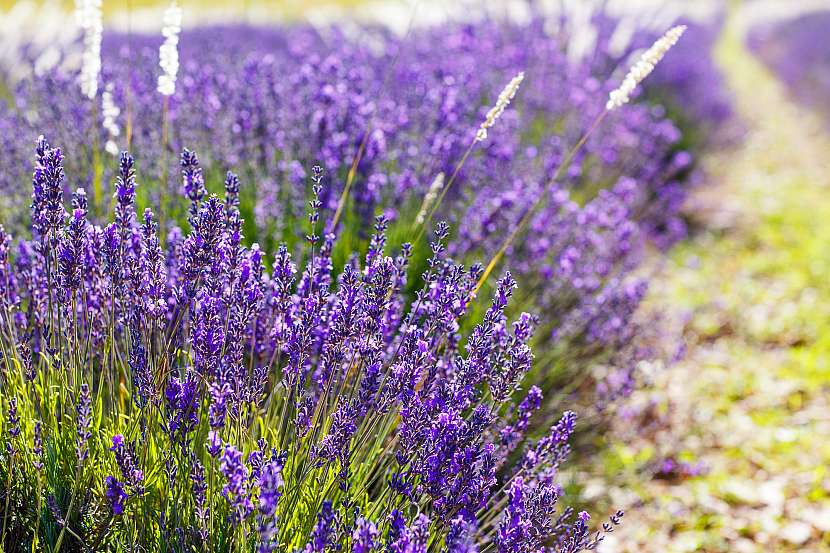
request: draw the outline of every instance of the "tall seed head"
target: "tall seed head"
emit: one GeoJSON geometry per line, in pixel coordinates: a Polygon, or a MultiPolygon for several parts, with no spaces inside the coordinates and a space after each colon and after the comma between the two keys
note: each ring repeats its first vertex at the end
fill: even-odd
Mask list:
{"type": "Polygon", "coordinates": [[[520,72],[507,84],[500,94],[494,107],[489,110],[483,122],[477,131],[475,140],[479,142],[486,139],[488,129],[492,127],[515,96],[520,85],[524,78],[524,72],[520,72]]]}
{"type": "Polygon", "coordinates": [[[101,7],[101,0],[76,0],[76,19],[83,35],[84,51],[82,57],[82,66],[79,79],[82,93],[90,99],[94,99],[98,89],[98,81],[101,69],[102,16],[101,7]]]}
{"type": "Polygon", "coordinates": [[[605,107],[609,111],[620,107],[628,102],[634,90],[654,69],[670,48],[676,44],[686,29],[684,24],[670,29],[649,48],[631,68],[620,86],[609,94],[609,99],[605,107]]]}
{"type": "Polygon", "coordinates": [[[162,34],[165,39],[159,50],[159,64],[162,70],[162,74],[158,78],[157,90],[161,95],[170,96],[174,94],[176,81],[179,65],[178,45],[182,19],[182,10],[174,0],[164,13],[162,34]]]}
{"type": "Polygon", "coordinates": [[[102,104],[103,127],[107,132],[109,136],[105,145],[105,149],[110,155],[117,156],[120,152],[116,140],[120,135],[120,127],[118,126],[117,119],[120,114],[120,110],[116,105],[113,98],[113,92],[114,88],[112,83],[107,83],[102,94],[101,100],[102,104]]]}
{"type": "Polygon", "coordinates": [[[435,178],[430,186],[429,190],[425,196],[420,210],[416,217],[416,224],[423,224],[425,220],[427,212],[435,200],[438,194],[444,186],[445,176],[443,172],[440,172],[435,178]]]}

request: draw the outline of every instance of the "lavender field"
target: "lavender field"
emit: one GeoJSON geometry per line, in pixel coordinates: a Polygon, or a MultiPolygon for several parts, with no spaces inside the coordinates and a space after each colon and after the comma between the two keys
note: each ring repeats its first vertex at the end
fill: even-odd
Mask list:
{"type": "Polygon", "coordinates": [[[333,553],[661,551],[830,551],[830,496],[828,312],[830,131],[830,49],[821,39],[830,11],[782,8],[766,2],[431,2],[117,2],[78,0],[76,4],[15,2],[0,11],[0,551],[223,551],[333,553]]]}

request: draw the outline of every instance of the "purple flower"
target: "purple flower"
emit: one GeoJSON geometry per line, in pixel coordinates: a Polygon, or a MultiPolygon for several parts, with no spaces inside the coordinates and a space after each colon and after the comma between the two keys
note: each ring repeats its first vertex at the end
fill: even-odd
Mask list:
{"type": "Polygon", "coordinates": [[[125,503],[128,498],[127,494],[124,491],[124,486],[114,476],[107,476],[105,480],[106,491],[105,494],[110,506],[113,515],[116,516],[123,514],[125,507],[125,503]]]}
{"type": "Polygon", "coordinates": [[[401,512],[396,509],[390,515],[390,528],[387,540],[387,550],[393,553],[426,553],[429,539],[429,518],[423,514],[419,514],[415,519],[410,526],[407,526],[401,512]]]}
{"type": "Polygon", "coordinates": [[[565,553],[577,553],[581,551],[595,550],[606,535],[613,532],[615,527],[620,524],[624,511],[618,511],[609,518],[609,522],[603,522],[600,531],[591,532],[588,523],[591,517],[587,512],[581,511],[572,523],[566,522],[572,514],[572,510],[568,509],[559,518],[557,522],[561,531],[556,550],[565,553]]]}
{"type": "Polygon", "coordinates": [[[352,540],[353,544],[352,549],[352,553],[371,553],[377,545],[377,541],[379,534],[377,527],[372,521],[360,516],[356,521],[354,529],[352,533],[352,540]]]}
{"type": "Polygon", "coordinates": [[[180,161],[184,195],[191,202],[189,210],[192,219],[195,217],[199,210],[199,205],[206,194],[205,184],[198,158],[196,154],[185,148],[182,151],[180,161]]]}
{"type": "Polygon", "coordinates": [[[9,400],[8,413],[8,417],[7,421],[9,426],[9,436],[13,439],[20,435],[20,419],[17,410],[17,398],[12,396],[9,400]]]}
{"type": "Polygon", "coordinates": [[[122,478],[122,488],[125,487],[129,490],[129,495],[141,496],[144,492],[144,485],[143,487],[144,476],[143,471],[138,467],[135,450],[135,444],[126,444],[123,435],[117,434],[112,437],[112,447],[109,449],[114,453],[122,478]]]}
{"type": "Polygon", "coordinates": [[[451,521],[449,530],[445,540],[447,553],[478,553],[478,547],[475,541],[476,528],[474,524],[468,520],[462,517],[457,517],[451,521]]]}
{"type": "Polygon", "coordinates": [[[20,420],[17,409],[17,398],[12,396],[9,400],[7,423],[9,427],[9,436],[10,438],[6,445],[6,450],[10,457],[16,452],[13,441],[19,436],[21,431],[20,426],[20,420]]]}
{"type": "Polygon", "coordinates": [[[88,455],[88,441],[92,436],[90,428],[92,421],[91,398],[89,386],[85,383],[82,383],[77,399],[76,408],[76,429],[77,433],[76,450],[77,459],[81,464],[85,461],[88,455]]]}
{"type": "Polygon", "coordinates": [[[120,291],[120,287],[123,276],[123,267],[121,258],[119,230],[115,223],[111,223],[105,227],[103,234],[103,240],[102,244],[103,248],[104,270],[109,277],[114,291],[120,291]]]}
{"type": "Polygon", "coordinates": [[[209,385],[208,391],[211,399],[209,411],[209,422],[212,429],[222,428],[225,423],[225,419],[228,407],[227,402],[232,392],[230,385],[226,382],[220,383],[214,382],[209,385]]]}
{"type": "Polygon", "coordinates": [[[182,249],[182,254],[179,264],[181,279],[179,295],[190,299],[194,298],[199,288],[204,285],[210,291],[217,292],[220,260],[220,246],[224,221],[224,204],[214,195],[199,204],[191,204],[192,212],[190,221],[193,231],[185,240],[182,249]]]}
{"type": "Polygon", "coordinates": [[[199,405],[198,382],[195,376],[188,374],[183,380],[172,376],[165,391],[165,401],[168,415],[167,430],[172,442],[177,444],[184,448],[188,445],[190,440],[189,436],[195,429],[198,424],[198,409],[199,405]]]}
{"type": "Polygon", "coordinates": [[[554,468],[558,466],[560,462],[566,458],[570,452],[568,441],[573,432],[576,419],[576,415],[569,411],[564,413],[561,419],[551,427],[548,435],[538,440],[535,446],[526,451],[523,461],[523,467],[530,469],[538,466],[542,463],[548,464],[554,468]]]}
{"type": "Polygon", "coordinates": [[[145,406],[156,395],[154,382],[150,367],[148,362],[147,353],[142,341],[142,334],[140,330],[140,316],[135,310],[130,317],[129,333],[131,344],[129,354],[128,363],[132,377],[132,381],[134,392],[134,398],[138,406],[145,406]]]}
{"type": "Polygon", "coordinates": [[[199,533],[203,542],[207,540],[208,534],[208,528],[209,508],[207,502],[207,497],[208,485],[205,478],[205,471],[203,466],[195,454],[191,454],[190,461],[190,477],[196,515],[199,521],[199,533]]]}
{"type": "Polygon", "coordinates": [[[263,465],[260,471],[259,480],[259,498],[258,513],[259,525],[260,553],[269,553],[276,548],[278,540],[278,529],[276,517],[279,499],[282,495],[283,480],[282,473],[283,459],[276,457],[263,465]]]}
{"type": "Polygon", "coordinates": [[[212,376],[216,374],[219,366],[221,350],[225,340],[225,328],[220,317],[221,306],[218,299],[208,296],[197,303],[196,308],[196,326],[193,331],[192,346],[195,354],[194,359],[194,366],[197,373],[203,376],[212,376]]]}
{"type": "Polygon", "coordinates": [[[335,536],[336,515],[332,507],[330,500],[323,501],[321,509],[317,516],[317,521],[312,531],[310,540],[306,545],[304,549],[305,553],[323,553],[334,544],[335,536]]]}
{"type": "Polygon", "coordinates": [[[58,148],[52,148],[42,135],[37,138],[36,152],[37,156],[34,173],[32,178],[33,188],[31,209],[33,229],[41,236],[45,237],[50,231],[56,232],[62,224],[65,211],[63,205],[63,189],[65,178],[62,151],[58,148]]]}
{"type": "Polygon", "coordinates": [[[293,422],[297,432],[300,437],[303,437],[307,434],[311,427],[314,406],[314,401],[309,395],[305,395],[297,401],[296,414],[293,422]]]}
{"type": "Polygon", "coordinates": [[[555,512],[555,505],[558,499],[558,493],[553,486],[541,483],[535,484],[528,484],[520,477],[516,477],[513,481],[509,490],[509,502],[500,522],[496,540],[500,553],[512,553],[520,551],[534,551],[540,548],[544,539],[552,530],[551,513],[555,512]]]}
{"type": "Polygon", "coordinates": [[[206,448],[209,454],[213,457],[217,457],[222,450],[223,446],[223,442],[220,437],[217,431],[211,430],[208,434],[206,445],[206,448]]]}
{"type": "Polygon", "coordinates": [[[17,300],[16,295],[16,281],[14,272],[11,267],[9,258],[11,247],[12,238],[0,224],[0,302],[8,309],[10,303],[14,304],[17,300]]]}
{"type": "Polygon", "coordinates": [[[135,211],[134,206],[136,194],[136,183],[134,163],[133,157],[127,152],[122,152],[120,156],[119,169],[115,184],[115,193],[114,195],[116,203],[115,212],[115,223],[119,230],[119,234],[122,242],[126,241],[128,234],[134,223],[135,217],[135,211]]]}
{"type": "Polygon", "coordinates": [[[220,471],[227,481],[222,490],[222,495],[227,501],[231,510],[231,521],[235,524],[239,524],[246,520],[254,511],[254,506],[251,502],[248,479],[249,473],[242,458],[242,453],[230,444],[225,444],[220,460],[220,471]]]}
{"type": "MultiPolygon", "coordinates": [[[[348,471],[349,447],[352,437],[357,429],[355,409],[353,403],[342,403],[334,413],[329,431],[315,450],[315,456],[322,461],[339,460],[343,471],[348,471]]],[[[344,483],[348,481],[348,472],[340,472],[344,483]]]]}
{"type": "Polygon", "coordinates": [[[500,454],[503,458],[515,449],[528,427],[532,413],[540,408],[542,399],[542,391],[536,386],[532,386],[527,395],[518,407],[516,420],[510,424],[506,425],[500,432],[500,436],[503,446],[500,450],[500,454]]]}
{"type": "Polygon", "coordinates": [[[142,244],[145,252],[142,279],[144,296],[147,304],[146,309],[151,318],[158,320],[160,326],[162,322],[161,317],[165,315],[167,307],[166,288],[166,273],[164,265],[164,253],[161,247],[157,233],[158,224],[154,221],[152,212],[149,208],[144,211],[144,221],[142,227],[142,244]]]}
{"type": "Polygon", "coordinates": [[[58,248],[58,264],[61,284],[66,294],[70,295],[77,291],[81,284],[83,259],[87,246],[87,222],[85,218],[86,214],[85,210],[78,208],[73,211],[69,225],[64,235],[60,240],[58,248]]]}
{"type": "Polygon", "coordinates": [[[234,211],[238,213],[239,201],[239,177],[234,173],[228,170],[224,184],[225,190],[225,211],[227,215],[234,211]]]}

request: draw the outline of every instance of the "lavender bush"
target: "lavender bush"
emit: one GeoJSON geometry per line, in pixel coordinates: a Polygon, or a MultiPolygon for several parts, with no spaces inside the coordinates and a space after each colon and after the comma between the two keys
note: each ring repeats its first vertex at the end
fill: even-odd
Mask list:
{"type": "MultiPolygon", "coordinates": [[[[181,43],[183,63],[177,91],[169,100],[169,138],[163,137],[163,98],[155,93],[158,70],[157,36],[105,35],[102,83],[109,85],[117,137],[99,118],[91,118],[93,108],[71,84],[75,76],[58,70],[18,85],[16,111],[26,116],[15,125],[28,125],[33,139],[40,124],[57,130],[61,142],[78,151],[87,166],[74,168],[88,180],[96,179],[91,148],[114,140],[165,166],[155,168],[149,175],[170,174],[171,153],[187,147],[201,151],[203,166],[216,168],[208,181],[220,183],[222,167],[247,165],[246,172],[256,178],[256,219],[259,229],[283,230],[303,212],[303,168],[316,161],[325,164],[332,180],[327,205],[336,201],[357,150],[364,144],[355,182],[356,209],[370,222],[376,209],[385,209],[390,217],[397,215],[399,199],[411,192],[422,198],[439,172],[450,173],[465,150],[478,118],[509,77],[524,69],[530,76],[518,101],[514,126],[504,126],[477,155],[481,173],[459,175],[457,188],[474,187],[474,193],[502,184],[486,166],[486,161],[537,181],[573,139],[578,138],[593,118],[582,111],[602,107],[602,84],[632,51],[655,40],[652,32],[636,34],[627,49],[612,56],[607,49],[616,24],[607,17],[596,23],[600,33],[594,53],[576,62],[566,57],[567,27],[552,35],[545,29],[547,21],[540,16],[524,25],[493,21],[426,29],[400,40],[379,28],[365,32],[379,43],[348,38],[338,29],[287,28],[278,31],[235,27],[206,28],[184,33],[181,43]],[[158,151],[166,143],[168,154],[158,151]]],[[[625,175],[637,179],[640,165],[662,164],[682,135],[668,130],[665,117],[642,106],[621,116],[620,127],[599,135],[583,156],[600,166],[583,176],[575,163],[576,183],[592,179],[587,195],[619,177],[622,155],[631,155],[625,175]]],[[[689,33],[695,40],[692,52],[657,69],[652,90],[689,90],[692,82],[709,93],[688,93],[679,101],[698,122],[718,122],[728,109],[709,57],[698,53],[711,49],[711,33],[697,25],[689,33]]],[[[23,141],[14,137],[16,155],[25,160],[23,141]]],[[[658,191],[667,178],[642,180],[658,191]]]]}
{"type": "Polygon", "coordinates": [[[336,236],[328,232],[323,169],[312,167],[305,246],[292,252],[283,244],[269,260],[257,244],[245,248],[236,177],[228,174],[224,197],[205,193],[203,174],[191,152],[181,154],[181,179],[188,196],[186,232],[172,226],[162,241],[154,211],[135,212],[135,200],[140,188],[134,158],[122,152],[114,185],[114,220],[103,227],[90,222],[87,194],[78,188],[66,210],[62,191],[67,183],[63,153],[41,137],[37,140],[31,211],[31,239],[17,241],[0,229],[2,384],[2,549],[9,551],[52,550],[287,551],[424,552],[428,550],[524,552],[541,550],[571,552],[591,549],[620,522],[621,512],[591,532],[588,514],[563,507],[556,469],[567,458],[576,415],[568,411],[538,440],[524,435],[543,395],[535,386],[516,401],[515,393],[532,364],[533,317],[523,313],[511,323],[504,312],[517,285],[508,272],[498,282],[488,308],[461,334],[483,266],[463,267],[447,257],[448,225],[440,222],[412,305],[404,297],[413,245],[387,248],[387,219],[378,216],[366,255],[352,254],[340,272],[331,268],[336,236]]]}
{"type": "Polygon", "coordinates": [[[824,36],[830,22],[830,11],[820,11],[806,14],[790,20],[768,22],[751,29],[747,37],[748,45],[772,70],[784,83],[797,99],[817,111],[830,121],[830,111],[827,107],[827,100],[830,95],[830,49],[827,45],[824,36]]]}
{"type": "MultiPolygon", "coordinates": [[[[379,209],[394,220],[410,196],[416,204],[440,172],[449,175],[465,151],[479,119],[509,78],[523,70],[529,76],[510,116],[477,151],[458,179],[446,216],[458,217],[468,198],[504,187],[502,174],[521,175],[528,181],[539,181],[594,119],[613,83],[606,84],[609,75],[625,66],[630,53],[655,41],[652,32],[635,33],[628,48],[611,54],[608,44],[618,22],[598,16],[596,50],[575,61],[565,51],[571,35],[566,25],[552,35],[541,15],[523,25],[500,21],[445,25],[398,38],[381,29],[365,29],[368,38],[352,39],[342,29],[214,27],[186,31],[181,38],[182,71],[166,112],[163,97],[156,92],[159,36],[105,34],[102,82],[109,86],[117,137],[103,121],[103,110],[89,102],[72,85],[75,75],[56,70],[17,85],[15,109],[22,119],[12,123],[31,130],[17,134],[33,140],[41,127],[55,128],[56,138],[77,154],[75,170],[89,182],[100,179],[92,162],[108,142],[129,148],[147,161],[144,172],[154,179],[172,177],[173,153],[187,147],[200,152],[209,183],[220,185],[225,167],[236,167],[257,186],[248,185],[249,230],[286,232],[303,212],[305,168],[318,161],[326,167],[331,183],[323,204],[335,204],[359,149],[353,193],[357,223],[366,225],[379,209]],[[163,136],[166,116],[169,136],[163,136]]],[[[676,173],[668,162],[693,132],[675,130],[662,109],[640,104],[620,115],[613,127],[595,136],[575,165],[567,188],[588,188],[580,194],[586,199],[624,175],[637,180],[656,195],[676,173]]],[[[708,54],[714,32],[697,24],[689,32],[692,42],[656,71],[648,94],[672,105],[672,112],[711,127],[724,120],[729,106],[708,54]]],[[[674,240],[680,224],[675,209],[662,209],[663,219],[649,225],[652,232],[674,240]]],[[[15,145],[8,153],[24,168],[26,141],[10,136],[15,145]]],[[[177,193],[176,183],[172,180],[159,189],[177,193]]],[[[11,185],[25,175],[10,173],[5,177],[11,185]]],[[[160,205],[162,192],[155,191],[151,204],[160,205]]]]}

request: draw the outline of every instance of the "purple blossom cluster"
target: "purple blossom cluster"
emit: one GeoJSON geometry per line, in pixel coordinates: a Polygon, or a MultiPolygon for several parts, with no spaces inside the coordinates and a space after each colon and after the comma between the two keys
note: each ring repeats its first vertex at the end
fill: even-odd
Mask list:
{"type": "MultiPolygon", "coordinates": [[[[609,47],[620,21],[599,11],[592,20],[597,32],[595,48],[576,61],[567,55],[567,44],[576,31],[561,22],[552,33],[549,19],[540,13],[524,24],[493,20],[462,24],[450,23],[397,37],[382,28],[368,28],[357,39],[341,28],[292,27],[277,29],[224,26],[186,30],[181,38],[182,75],[167,112],[169,137],[162,136],[164,111],[156,93],[158,36],[105,34],[102,81],[113,84],[113,98],[121,112],[116,124],[124,130],[123,143],[144,160],[143,172],[156,178],[168,177],[161,190],[151,191],[158,208],[163,193],[178,186],[168,165],[158,167],[184,147],[198,149],[206,168],[246,167],[256,175],[255,218],[258,229],[290,231],[290,221],[303,215],[307,168],[318,162],[327,168],[329,183],[323,203],[329,207],[336,201],[359,149],[361,153],[354,182],[355,209],[370,222],[377,209],[393,219],[401,209],[399,199],[411,191],[421,198],[438,173],[449,174],[465,150],[481,116],[509,78],[522,70],[529,76],[499,132],[490,138],[458,179],[458,196],[500,188],[505,179],[490,170],[493,164],[533,182],[541,180],[566,147],[581,135],[614,84],[607,77],[625,69],[632,52],[649,45],[656,37],[652,31],[636,31],[625,49],[609,47]]],[[[679,133],[667,133],[668,120],[664,111],[643,105],[623,111],[610,129],[598,135],[575,166],[568,187],[606,187],[622,174],[642,182],[641,187],[658,192],[674,177],[667,159],[680,143],[679,133]],[[641,164],[664,169],[657,178],[638,173],[641,164]]],[[[76,76],[57,69],[17,85],[14,103],[0,119],[20,129],[54,128],[53,137],[69,148],[75,156],[73,172],[94,179],[91,133],[101,145],[107,137],[91,106],[72,83],[76,76]]],[[[671,107],[672,118],[713,127],[728,117],[730,104],[709,53],[718,28],[696,23],[671,57],[659,66],[645,91],[671,107]]],[[[30,138],[20,131],[3,154],[25,166],[30,138]]],[[[463,196],[444,210],[446,216],[458,216],[463,196]]]]}
{"type": "Polygon", "coordinates": [[[325,194],[323,169],[312,167],[305,247],[280,246],[270,265],[259,245],[245,246],[233,175],[226,178],[226,198],[199,192],[198,155],[183,151],[180,176],[189,204],[187,229],[170,228],[165,240],[158,236],[153,213],[136,218],[135,197],[141,186],[133,157],[123,152],[113,186],[114,221],[103,226],[89,221],[84,193],[77,191],[67,209],[60,191],[65,175],[62,152],[40,137],[33,180],[31,238],[15,241],[3,234],[3,293],[0,297],[6,325],[0,333],[3,422],[8,446],[0,455],[7,483],[3,539],[11,549],[130,549],[134,546],[160,550],[425,552],[433,548],[469,552],[494,548],[503,553],[534,551],[573,552],[592,549],[620,522],[621,512],[593,531],[587,515],[562,506],[564,493],[556,478],[568,455],[577,417],[570,410],[538,437],[529,432],[530,419],[543,401],[539,388],[518,392],[534,361],[530,346],[535,318],[525,314],[511,322],[506,312],[518,286],[508,271],[496,282],[490,302],[473,294],[484,267],[459,265],[448,256],[449,225],[438,223],[418,289],[410,302],[404,284],[416,246],[387,247],[387,220],[379,215],[366,253],[353,252],[341,271],[334,271],[332,257],[337,238],[329,230],[332,213],[320,198],[325,194]]]}

